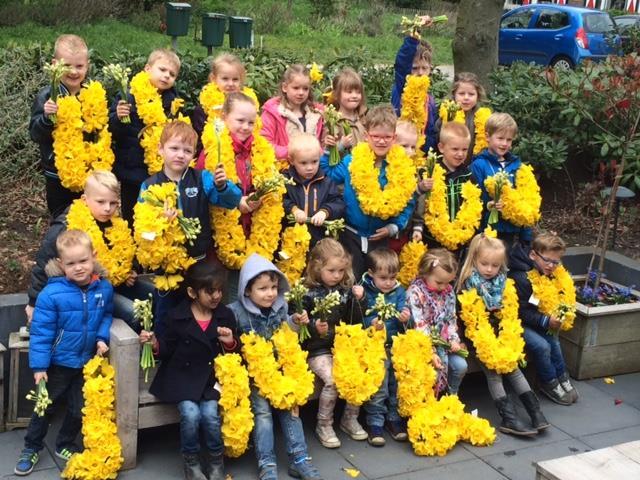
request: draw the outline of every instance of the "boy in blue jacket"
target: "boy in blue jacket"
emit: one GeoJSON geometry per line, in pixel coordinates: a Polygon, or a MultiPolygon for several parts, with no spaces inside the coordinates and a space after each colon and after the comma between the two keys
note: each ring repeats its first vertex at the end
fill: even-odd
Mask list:
{"type": "MultiPolygon", "coordinates": [[[[109,332],[112,321],[113,289],[110,283],[98,275],[93,247],[87,234],[79,230],[69,230],[61,233],[56,242],[58,258],[51,260],[47,266],[47,271],[50,277],[46,286],[38,295],[30,331],[29,364],[34,373],[35,384],[45,380],[50,400],[55,404],[63,397],[67,400],[67,412],[56,440],[55,455],[67,461],[77,450],[74,441],[82,426],[83,388],[83,367],[95,353],[102,355],[108,351],[109,332]]],[[[24,476],[30,474],[38,460],[48,428],[52,409],[48,408],[43,417],[34,412],[30,421],[25,438],[25,446],[14,469],[15,475],[24,476]]]]}
{"type": "Polygon", "coordinates": [[[406,427],[398,412],[397,383],[392,366],[390,351],[394,336],[405,331],[408,327],[411,319],[410,309],[406,304],[406,292],[396,278],[399,271],[399,259],[397,254],[389,248],[378,248],[367,254],[367,263],[368,269],[363,278],[363,284],[367,306],[367,312],[373,307],[379,294],[384,294],[385,302],[393,304],[400,313],[398,317],[388,319],[383,323],[377,320],[377,312],[366,313],[362,321],[366,328],[375,325],[377,329],[386,328],[387,337],[385,346],[387,351],[387,359],[385,363],[386,374],[381,387],[364,406],[368,431],[368,441],[372,446],[381,447],[385,445],[383,433],[384,426],[395,441],[407,441],[406,427]]]}

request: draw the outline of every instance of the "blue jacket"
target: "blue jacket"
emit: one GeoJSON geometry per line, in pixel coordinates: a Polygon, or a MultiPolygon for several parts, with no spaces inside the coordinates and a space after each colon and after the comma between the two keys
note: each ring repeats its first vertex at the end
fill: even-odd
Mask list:
{"type": "MultiPolygon", "coordinates": [[[[391,102],[398,116],[401,114],[401,98],[406,82],[406,77],[411,74],[414,60],[419,44],[418,40],[407,35],[396,56],[394,67],[394,84],[392,88],[391,98],[391,102]]],[[[436,128],[437,112],[435,100],[432,94],[428,94],[428,116],[425,130],[426,138],[423,150],[426,154],[430,148],[436,149],[438,136],[438,132],[436,128]]]]}
{"type": "MultiPolygon", "coordinates": [[[[400,313],[406,307],[406,290],[397,282],[395,287],[389,292],[384,294],[386,302],[394,304],[400,313]]],[[[372,278],[368,272],[363,275],[363,280],[362,284],[365,290],[366,306],[366,311],[374,306],[378,294],[382,293],[375,285],[372,278]]],[[[386,321],[385,325],[387,336],[386,344],[389,345],[391,344],[395,335],[408,329],[412,325],[411,318],[404,326],[397,318],[393,318],[386,321]]],[[[363,321],[363,325],[367,328],[371,326],[373,320],[378,316],[376,312],[364,316],[363,321]]]]}
{"type": "MultiPolygon", "coordinates": [[[[490,213],[486,206],[491,199],[484,185],[486,178],[493,175],[502,170],[509,174],[512,185],[515,180],[515,174],[522,164],[521,160],[510,152],[505,155],[506,164],[503,168],[499,161],[498,157],[487,149],[483,149],[474,159],[470,166],[470,168],[478,183],[482,191],[482,199],[485,207],[481,227],[481,231],[486,227],[490,213]]],[[[529,242],[532,238],[532,229],[529,227],[519,227],[502,218],[501,216],[499,222],[492,227],[499,233],[516,234],[519,236],[520,240],[529,242]]]]}
{"type": "Polygon", "coordinates": [[[52,259],[47,266],[47,272],[50,276],[47,284],[37,297],[30,333],[29,360],[30,368],[36,372],[46,371],[51,365],[55,365],[72,368],[82,368],[85,364],[96,352],[96,342],[100,340],[108,344],[113,308],[113,287],[108,281],[95,276],[85,290],[64,277],[56,261],[52,259]]]}
{"type": "MultiPolygon", "coordinates": [[[[362,237],[370,237],[379,229],[389,224],[394,224],[400,232],[406,227],[413,211],[416,200],[412,197],[400,214],[386,220],[366,214],[362,211],[350,178],[349,166],[352,160],[352,156],[348,155],[338,164],[334,166],[329,166],[329,154],[325,153],[320,160],[320,166],[324,171],[328,177],[338,184],[344,184],[344,190],[343,196],[346,207],[346,212],[345,216],[347,225],[356,230],[357,234],[362,237]]],[[[379,186],[384,187],[387,183],[386,170],[387,162],[383,161],[380,169],[380,173],[378,178],[379,186]]]]}

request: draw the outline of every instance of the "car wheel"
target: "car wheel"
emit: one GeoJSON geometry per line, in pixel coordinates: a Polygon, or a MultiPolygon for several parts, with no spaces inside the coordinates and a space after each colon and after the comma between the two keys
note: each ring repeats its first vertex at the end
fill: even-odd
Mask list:
{"type": "Polygon", "coordinates": [[[574,64],[570,58],[565,56],[558,56],[553,59],[550,64],[551,67],[558,70],[571,70],[574,68],[574,64]]]}

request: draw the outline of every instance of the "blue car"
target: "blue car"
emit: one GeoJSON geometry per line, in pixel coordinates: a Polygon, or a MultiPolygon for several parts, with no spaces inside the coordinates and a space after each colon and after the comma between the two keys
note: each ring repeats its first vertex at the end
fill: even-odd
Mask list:
{"type": "Polygon", "coordinates": [[[571,69],[585,59],[600,61],[617,50],[608,40],[608,36],[616,37],[616,25],[608,13],[598,10],[549,4],[533,4],[514,9],[504,14],[501,19],[499,37],[499,64],[508,65],[516,61],[546,65],[561,69],[571,69]]]}

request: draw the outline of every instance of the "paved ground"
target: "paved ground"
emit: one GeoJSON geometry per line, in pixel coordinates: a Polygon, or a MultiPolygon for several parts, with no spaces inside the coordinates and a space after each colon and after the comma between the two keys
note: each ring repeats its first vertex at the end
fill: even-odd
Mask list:
{"type": "MultiPolygon", "coordinates": [[[[640,439],[640,373],[615,377],[615,384],[609,386],[601,379],[575,383],[581,395],[577,404],[570,407],[560,406],[542,399],[543,410],[552,425],[546,432],[531,440],[519,439],[500,434],[494,446],[481,448],[460,443],[444,457],[429,458],[414,456],[409,444],[396,443],[389,439],[386,447],[380,449],[371,447],[365,442],[353,442],[339,433],[344,445],[338,450],[325,450],[313,436],[313,404],[302,411],[311,456],[326,480],[350,478],[340,469],[344,467],[358,469],[361,473],[359,479],[383,479],[405,480],[435,478],[439,480],[456,479],[495,479],[530,480],[535,478],[534,462],[583,452],[629,441],[640,439]]],[[[142,431],[139,447],[138,465],[135,470],[123,472],[118,478],[125,480],[157,480],[182,478],[180,457],[178,451],[178,429],[174,426],[142,431]]],[[[474,374],[467,377],[462,386],[462,397],[469,409],[477,408],[482,416],[497,424],[497,414],[489,398],[482,375],[474,374]]],[[[0,479],[16,478],[11,473],[22,444],[24,429],[0,434],[0,479]]],[[[255,479],[257,470],[253,452],[248,452],[242,458],[228,462],[228,471],[235,480],[255,479]]],[[[49,448],[42,453],[40,461],[30,479],[41,480],[59,478],[59,469],[49,448]]],[[[287,478],[282,439],[278,436],[280,477],[287,478]]]]}

